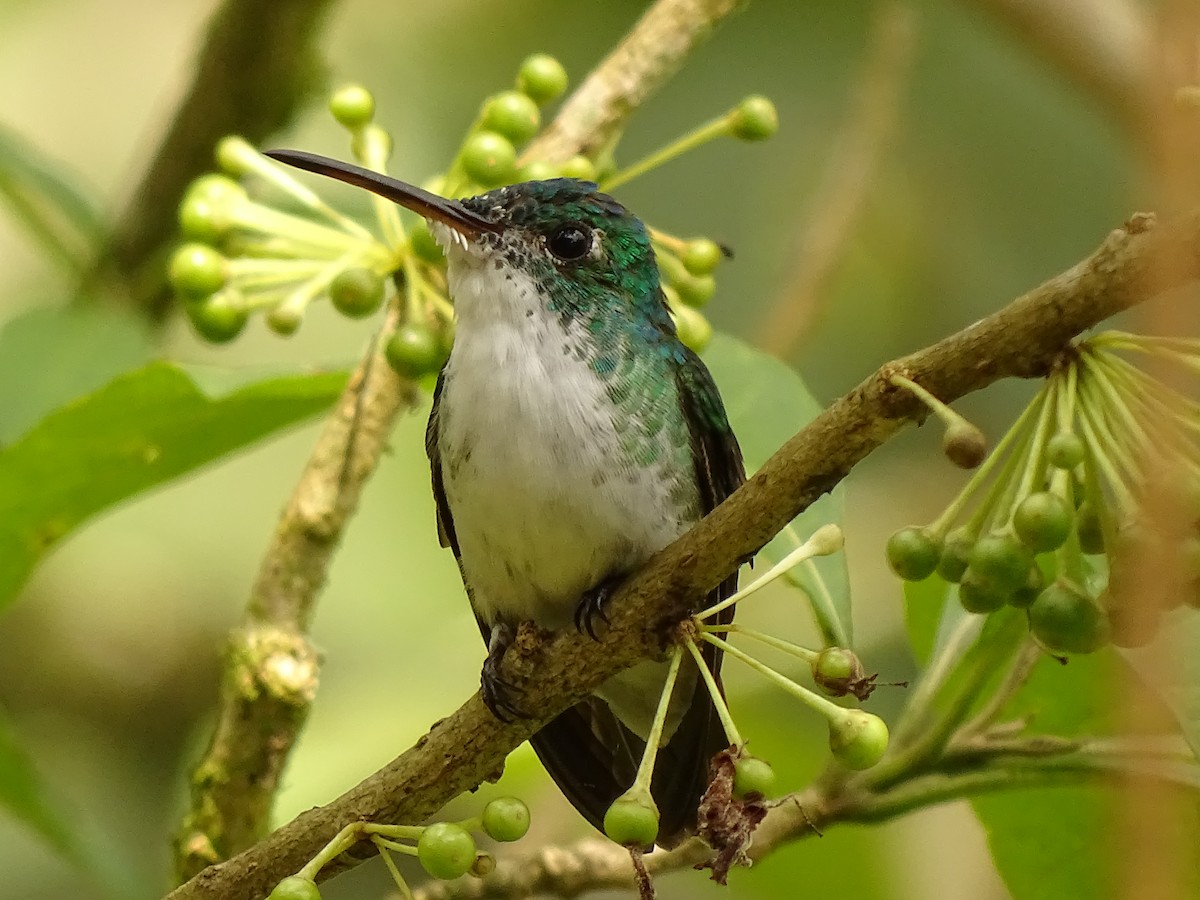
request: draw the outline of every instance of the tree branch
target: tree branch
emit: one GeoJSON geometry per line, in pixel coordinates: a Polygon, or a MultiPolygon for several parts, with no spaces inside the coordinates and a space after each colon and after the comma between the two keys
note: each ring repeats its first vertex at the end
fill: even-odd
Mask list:
{"type": "MultiPolygon", "coordinates": [[[[279,522],[252,589],[241,625],[230,634],[216,725],[206,753],[191,775],[191,804],[175,842],[177,872],[181,881],[251,845],[265,834],[274,795],[317,688],[319,658],[305,636],[329,563],[366,482],[378,463],[397,415],[417,402],[416,388],[396,377],[374,347],[359,364],[319,439],[279,522]]],[[[585,141],[595,128],[615,128],[679,66],[687,52],[738,4],[729,0],[661,0],[648,11],[612,55],[578,89],[546,132],[585,141]]],[[[196,93],[223,91],[204,76],[232,24],[228,8],[216,18],[191,103],[200,103],[196,93]]],[[[226,127],[199,140],[186,105],[162,152],[179,140],[205,142],[205,155],[226,127]]],[[[485,752],[499,768],[507,751],[533,733],[531,727],[492,739],[485,752]]],[[[460,779],[451,797],[478,784],[486,772],[460,779]]],[[[567,156],[579,151],[550,141],[540,153],[567,156]]],[[[169,176],[150,174],[156,195],[175,182],[169,176]]],[[[380,802],[372,789],[354,803],[365,803],[363,816],[380,802]]],[[[431,799],[422,816],[432,813],[446,801],[431,799]]],[[[264,895],[279,878],[259,883],[264,895]]],[[[360,814],[339,818],[335,831],[360,814]]],[[[396,325],[395,310],[384,327],[385,333],[396,325]]]]}
{"type": "Polygon", "coordinates": [[[165,278],[165,256],[176,235],[176,212],[180,197],[190,181],[212,167],[213,147],[222,136],[239,133],[254,144],[288,124],[323,75],[323,65],[315,47],[320,24],[332,0],[225,0],[211,17],[203,45],[196,60],[193,80],[146,172],[116,226],[92,276],[93,281],[120,285],[114,294],[154,318],[162,317],[171,301],[165,278]]]}
{"type": "Polygon", "coordinates": [[[639,659],[660,654],[669,643],[672,623],[684,618],[696,602],[820,496],[832,489],[857,462],[924,412],[919,400],[890,386],[889,375],[900,370],[947,402],[1006,377],[1036,377],[1046,372],[1073,337],[1120,311],[1151,297],[1151,283],[1163,291],[1200,278],[1200,211],[1176,223],[1155,227],[1153,217],[1140,215],[1111,233],[1091,256],[990,316],[928,348],[888,364],[828,408],[770,458],[746,484],[684,536],[658,554],[616,592],[610,607],[611,626],[598,642],[567,631],[547,636],[524,630],[505,659],[503,677],[522,688],[525,708],[539,711],[537,717],[504,724],[491,717],[476,694],[397,759],[329,805],[306,812],[246,852],[210,868],[170,894],[172,899],[263,897],[279,879],[298,870],[342,827],[355,819],[419,823],[459,793],[472,788],[499,771],[507,754],[554,716],[639,659]],[[1147,278],[1164,253],[1188,264],[1171,268],[1172,280],[1147,278]]]}

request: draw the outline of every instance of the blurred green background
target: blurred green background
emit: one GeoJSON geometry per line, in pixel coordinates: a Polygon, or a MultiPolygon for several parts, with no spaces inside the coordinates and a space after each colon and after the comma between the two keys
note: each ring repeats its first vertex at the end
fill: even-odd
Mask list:
{"type": "MultiPolygon", "coordinates": [[[[56,796],[107,860],[124,896],[157,897],[167,884],[167,837],[178,824],[186,769],[205,739],[217,681],[217,649],[240,613],[259,557],[316,432],[307,426],[122,508],[85,528],[47,559],[0,623],[0,703],[56,796]]],[[[790,358],[823,401],[847,390],[877,365],[962,327],[1084,255],[1136,206],[1129,147],[1115,122],[967,3],[931,0],[919,5],[917,49],[892,139],[857,230],[813,332],[790,358]]],[[[767,93],[780,107],[781,132],[765,145],[717,142],[617,191],[620,199],[661,228],[722,239],[736,250],[708,312],[717,327],[752,341],[791,277],[799,234],[847,107],[867,40],[872,5],[859,0],[759,1],[728,22],[631,124],[619,156],[627,162],[754,92],[767,93]]],[[[313,632],[325,655],[321,692],[279,801],[278,821],[328,800],[391,758],[477,687],[482,650],[451,556],[438,547],[421,443],[425,408],[405,418],[335,561],[313,632]]],[[[127,199],[186,83],[203,23],[216,4],[197,0],[9,0],[0,7],[0,120],[62,162],[115,213],[127,199]]],[[[535,49],[556,54],[578,80],[642,12],[645,3],[512,0],[501,3],[347,1],[334,6],[323,43],[332,84],[358,80],[376,92],[380,119],[396,137],[393,173],[417,182],[445,164],[484,95],[509,85],[519,59],[535,49]]],[[[65,400],[150,352],[216,366],[345,364],[358,355],[370,329],[316,308],[299,334],[284,342],[255,322],[231,348],[202,346],[178,315],[154,331],[120,308],[93,310],[72,342],[57,346],[41,318],[72,304],[73,283],[0,213],[0,324],[50,336],[0,360],[0,423],[18,434],[27,423],[29,381],[65,400]]],[[[877,829],[841,828],[788,849],[749,872],[734,872],[729,898],[853,895],[860,900],[1007,896],[988,859],[983,835],[966,805],[938,808],[877,829]]],[[[860,653],[885,682],[913,674],[902,633],[899,585],[886,574],[881,542],[898,525],[928,520],[962,481],[936,451],[937,433],[907,434],[863,465],[847,486],[848,544],[860,653]]],[[[796,789],[824,758],[824,726],[731,665],[728,680],[742,727],[796,789]]],[[[0,817],[0,895],[25,900],[99,894],[20,825],[0,817]]],[[[527,798],[538,814],[527,846],[586,833],[524,747],[513,756],[501,788],[527,798]]],[[[344,135],[316,104],[278,144],[345,156],[344,135]]],[[[326,898],[377,897],[387,888],[386,873],[375,861],[328,885],[326,898]]],[[[793,596],[779,593],[746,613],[805,636],[808,622],[793,596]]],[[[1028,392],[1005,385],[963,408],[995,427],[1028,392]]],[[[719,896],[688,872],[663,880],[663,896],[719,896]]],[[[882,688],[872,706],[886,716],[903,698],[882,688]]]]}

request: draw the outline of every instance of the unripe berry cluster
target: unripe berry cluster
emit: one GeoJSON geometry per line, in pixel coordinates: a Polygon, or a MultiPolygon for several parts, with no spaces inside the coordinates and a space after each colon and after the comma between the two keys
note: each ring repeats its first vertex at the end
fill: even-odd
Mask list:
{"type": "MultiPolygon", "coordinates": [[[[1164,611],[1184,605],[1200,606],[1200,452],[1197,406],[1114,351],[1142,352],[1196,370],[1200,365],[1200,342],[1106,332],[1077,343],[1046,380],[1041,390],[949,507],[931,525],[903,527],[889,538],[886,551],[891,569],[904,580],[920,581],[934,574],[957,585],[958,600],[968,612],[987,614],[1006,604],[1026,609],[1032,634],[1050,651],[1087,654],[1113,641],[1120,646],[1142,645],[1153,637],[1164,611]],[[1175,497],[1183,496],[1187,527],[1164,532],[1139,513],[1140,501],[1155,478],[1171,478],[1175,497]],[[1138,578],[1137,568],[1151,560],[1168,560],[1183,577],[1157,594],[1162,602],[1135,611],[1130,605],[1138,578]]],[[[1161,580],[1158,572],[1141,581],[1161,580]]]]}
{"type": "MultiPolygon", "coordinates": [[[[291,170],[258,152],[240,137],[227,137],[217,145],[216,160],[220,173],[203,175],[189,187],[178,212],[184,241],[169,260],[169,279],[198,335],[212,342],[228,342],[242,332],[252,314],[261,313],[268,327],[282,336],[296,332],[310,303],[327,298],[340,313],[353,318],[370,316],[382,307],[390,286],[398,295],[399,317],[385,344],[386,358],[399,374],[416,379],[439,370],[453,343],[454,313],[446,288],[443,253],[423,220],[409,221],[392,202],[371,197],[376,218],[373,231],[337,211],[293,177],[291,170]]],[[[771,135],[777,126],[774,108],[766,98],[752,97],[722,116],[631,167],[618,172],[609,147],[602,159],[578,155],[556,165],[536,158],[519,161],[519,152],[541,129],[543,107],[566,91],[567,73],[555,58],[537,53],[520,63],[514,87],[486,98],[446,173],[429,180],[424,187],[447,196],[464,197],[517,181],[567,177],[599,182],[604,189],[628,180],[720,134],[756,141],[771,135]]],[[[707,344],[712,328],[698,309],[716,291],[712,274],[724,251],[708,238],[684,240],[651,229],[663,276],[665,291],[682,340],[697,351],[707,344]]],[[[393,147],[392,136],[375,121],[375,98],[362,86],[348,85],[332,93],[328,111],[349,133],[352,156],[366,168],[384,172],[393,147]]]]}
{"type": "Polygon", "coordinates": [[[323,867],[361,839],[369,839],[375,844],[402,895],[410,898],[411,892],[391,858],[391,851],[415,856],[428,874],[439,879],[450,880],[469,874],[482,877],[494,869],[495,863],[491,855],[478,850],[472,831],[481,831],[493,840],[507,842],[519,840],[527,833],[530,825],[530,812],[522,801],[513,797],[500,797],[486,804],[480,816],[460,822],[438,822],[425,826],[391,825],[357,821],[345,827],[298,873],[279,881],[267,900],[320,900],[320,893],[315,884],[315,878],[323,867]]]}

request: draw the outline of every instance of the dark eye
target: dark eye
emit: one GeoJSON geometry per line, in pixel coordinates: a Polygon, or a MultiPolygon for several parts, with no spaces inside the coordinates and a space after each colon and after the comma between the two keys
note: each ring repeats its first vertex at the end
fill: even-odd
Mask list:
{"type": "Polygon", "coordinates": [[[591,230],[585,226],[575,223],[570,223],[560,227],[548,238],[548,246],[551,252],[559,259],[565,261],[576,261],[585,256],[591,248],[592,238],[591,230]]]}

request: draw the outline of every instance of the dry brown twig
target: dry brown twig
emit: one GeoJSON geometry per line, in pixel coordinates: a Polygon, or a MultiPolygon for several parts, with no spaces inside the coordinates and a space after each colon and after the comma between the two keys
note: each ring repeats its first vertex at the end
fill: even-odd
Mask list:
{"type": "MultiPolygon", "coordinates": [[[[208,749],[191,775],[191,804],[176,840],[176,868],[181,880],[255,843],[264,835],[280,778],[316,691],[320,660],[307,638],[308,625],[330,561],[365,484],[379,460],[398,413],[416,404],[415,386],[398,379],[374,347],[359,364],[319,439],[279,522],[252,589],[241,624],[230,635],[216,725],[208,749]]],[[[658,0],[605,61],[592,72],[535,144],[540,158],[560,161],[614,135],[632,111],[681,65],[687,53],[740,4],[734,0],[658,0]]]]}

